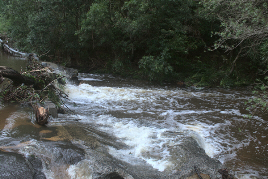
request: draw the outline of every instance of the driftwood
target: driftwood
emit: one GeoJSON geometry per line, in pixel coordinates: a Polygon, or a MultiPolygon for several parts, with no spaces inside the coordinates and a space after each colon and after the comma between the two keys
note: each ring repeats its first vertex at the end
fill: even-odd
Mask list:
{"type": "Polygon", "coordinates": [[[49,111],[50,110],[46,109],[45,108],[40,106],[34,105],[33,107],[36,119],[36,122],[41,125],[44,125],[48,123],[49,111]]]}
{"type": "Polygon", "coordinates": [[[24,53],[10,47],[6,44],[3,43],[3,40],[1,44],[4,44],[2,46],[5,52],[6,52],[14,56],[19,57],[26,57],[29,55],[26,53],[24,53]]]}
{"type": "MultiPolygon", "coordinates": [[[[51,69],[47,67],[46,68],[40,63],[37,55],[33,53],[24,53],[10,47],[5,43],[7,42],[0,39],[0,47],[6,52],[14,56],[22,57],[28,59],[28,64],[26,72],[21,73],[9,67],[4,66],[0,66],[0,84],[4,82],[4,78],[10,79],[13,83],[6,84],[8,83],[3,84],[3,90],[1,90],[1,98],[6,102],[11,102],[30,103],[34,111],[36,122],[41,125],[44,125],[48,123],[48,119],[50,114],[48,109],[40,106],[39,103],[48,97],[52,102],[57,103],[57,101],[60,101],[60,97],[68,97],[62,91],[55,86],[54,81],[59,80],[64,77],[54,73],[53,73],[51,69]],[[32,104],[32,100],[36,100],[36,104],[32,104]]],[[[50,108],[52,112],[52,108],[48,107],[50,108]]]]}
{"type": "MultiPolygon", "coordinates": [[[[24,75],[11,68],[4,66],[0,66],[0,84],[2,80],[3,82],[3,78],[8,78],[13,81],[13,86],[15,86],[14,88],[12,87],[11,86],[8,92],[7,91],[4,98],[3,99],[9,100],[14,98],[14,100],[19,101],[26,101],[30,99],[35,98],[35,94],[36,94],[33,88],[30,87],[34,86],[38,86],[38,80],[35,81],[34,79],[27,76],[30,72],[28,73],[23,73],[27,75],[24,75]],[[23,83],[26,85],[19,85],[23,83]]],[[[49,110],[42,107],[38,105],[32,105],[37,123],[41,125],[44,125],[48,123],[49,114],[49,110]]],[[[38,73],[36,72],[42,73],[47,71],[45,69],[44,72],[41,68],[40,70],[33,70],[33,73],[38,73]]],[[[35,76],[35,78],[40,78],[40,74],[39,76],[35,76]]],[[[49,82],[50,86],[52,86],[51,82],[50,84],[49,82]]],[[[44,90],[43,88],[42,93],[44,90]]],[[[47,85],[46,88],[48,88],[47,85]]],[[[47,73],[45,76],[46,77],[47,73]]]]}
{"type": "Polygon", "coordinates": [[[0,76],[7,78],[8,78],[14,82],[14,85],[18,85],[23,83],[27,85],[29,85],[34,84],[34,80],[31,78],[27,76],[21,74],[15,70],[11,68],[4,66],[0,66],[0,76]]]}

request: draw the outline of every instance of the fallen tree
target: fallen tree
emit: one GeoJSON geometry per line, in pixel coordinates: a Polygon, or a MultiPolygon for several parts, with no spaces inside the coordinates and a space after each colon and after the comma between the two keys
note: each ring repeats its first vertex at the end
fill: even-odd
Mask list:
{"type": "MultiPolygon", "coordinates": [[[[67,109],[73,113],[64,103],[60,98],[68,98],[68,95],[63,92],[60,88],[61,84],[65,84],[65,76],[58,74],[54,72],[54,68],[55,64],[51,65],[50,63],[40,63],[39,58],[36,54],[32,53],[24,53],[10,47],[8,45],[6,40],[0,40],[1,47],[5,52],[10,54],[10,55],[22,57],[28,59],[28,65],[25,72],[19,72],[9,67],[5,66],[0,66],[0,97],[4,102],[8,102],[27,103],[31,105],[34,111],[36,118],[37,123],[42,125],[46,124],[49,116],[57,117],[57,110],[64,112],[66,111],[60,106],[65,105],[67,109]]],[[[70,68],[64,68],[63,70],[67,72],[66,75],[70,77],[67,77],[72,80],[77,80],[78,73],[77,70],[70,68]]]]}
{"type": "Polygon", "coordinates": [[[4,66],[0,66],[0,84],[3,83],[1,92],[0,93],[1,97],[4,102],[11,102],[26,103],[30,104],[33,108],[37,124],[44,125],[48,123],[49,109],[47,109],[42,106],[46,100],[53,102],[56,106],[60,107],[61,103],[62,103],[60,99],[62,97],[66,98],[67,96],[59,87],[59,82],[64,83],[63,76],[60,75],[53,72],[53,70],[48,67],[43,67],[37,60],[30,58],[29,60],[29,64],[27,67],[27,71],[21,73],[11,68],[4,66]]]}
{"type": "Polygon", "coordinates": [[[3,77],[8,78],[13,81],[14,85],[18,85],[23,83],[27,85],[29,85],[34,84],[35,80],[32,78],[28,76],[23,75],[16,71],[11,68],[4,66],[0,66],[0,73],[1,77],[3,77]]]}
{"type": "Polygon", "coordinates": [[[2,49],[6,52],[12,55],[13,56],[25,58],[29,56],[29,55],[28,53],[24,53],[19,51],[15,49],[10,47],[7,43],[7,41],[0,39],[0,44],[2,49]]]}

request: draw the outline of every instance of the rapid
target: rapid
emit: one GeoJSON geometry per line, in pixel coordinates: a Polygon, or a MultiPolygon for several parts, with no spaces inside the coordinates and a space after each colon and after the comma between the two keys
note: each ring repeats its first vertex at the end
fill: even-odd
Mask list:
{"type": "MultiPolygon", "coordinates": [[[[268,129],[266,116],[258,117],[257,115],[250,120],[244,117],[248,114],[245,103],[251,96],[251,92],[246,90],[206,89],[169,87],[170,86],[160,87],[151,86],[138,81],[115,78],[112,76],[85,74],[80,74],[80,85],[76,85],[68,84],[66,90],[69,95],[71,100],[75,105],[71,109],[77,112],[81,123],[88,124],[95,126],[98,130],[103,131],[114,136],[120,141],[130,147],[126,149],[117,149],[113,147],[109,147],[109,153],[119,159],[128,162],[133,163],[138,159],[144,160],[149,164],[160,171],[176,169],[176,157],[177,153],[171,153],[172,147],[177,145],[182,142],[185,137],[190,136],[197,141],[197,142],[209,157],[217,159],[227,167],[235,171],[237,177],[246,178],[267,176],[268,170],[267,166],[268,148],[267,131],[268,129]]],[[[76,116],[70,116],[70,118],[76,118],[76,116]]]]}
{"type": "MultiPolygon", "coordinates": [[[[51,118],[49,123],[46,127],[42,127],[35,123],[32,110],[27,107],[16,105],[7,105],[1,104],[0,111],[0,156],[3,161],[15,161],[22,158],[27,158],[26,164],[18,164],[18,167],[25,168],[29,161],[34,168],[34,162],[38,163],[39,169],[29,169],[29,173],[35,171],[38,178],[117,178],[170,178],[183,177],[192,172],[192,166],[200,167],[201,173],[207,171],[202,167],[202,162],[207,161],[206,167],[224,167],[230,169],[237,178],[268,178],[268,159],[267,116],[255,116],[250,120],[244,117],[248,112],[244,103],[252,96],[251,91],[244,88],[235,90],[221,89],[181,88],[169,85],[161,86],[152,85],[144,81],[119,78],[111,75],[85,74],[80,72],[77,84],[69,81],[64,88],[70,99],[63,99],[68,114],[59,114],[59,118],[51,118]]],[[[1,173],[7,170],[0,167],[1,173]]],[[[0,65],[4,65],[2,53],[2,60],[0,65]]]]}

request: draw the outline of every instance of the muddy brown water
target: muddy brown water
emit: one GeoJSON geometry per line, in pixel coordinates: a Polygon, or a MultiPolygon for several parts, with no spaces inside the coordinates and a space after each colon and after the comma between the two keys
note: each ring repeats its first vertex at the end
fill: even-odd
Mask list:
{"type": "MultiPolygon", "coordinates": [[[[79,85],[68,83],[65,88],[65,92],[69,94],[69,99],[64,102],[76,114],[60,114],[58,119],[51,118],[49,124],[45,127],[40,126],[35,123],[31,108],[15,105],[1,105],[0,114],[0,151],[20,154],[24,156],[39,156],[42,160],[42,171],[47,178],[94,178],[91,171],[96,170],[91,168],[94,150],[104,155],[123,163],[134,167],[143,166],[149,170],[167,174],[173,174],[179,171],[180,164],[178,160],[183,160],[183,154],[176,150],[179,146],[183,146],[184,142],[190,138],[195,140],[208,156],[219,161],[239,178],[268,178],[268,137],[267,116],[255,116],[250,120],[243,118],[247,113],[244,103],[252,96],[250,91],[246,89],[238,90],[216,89],[179,88],[168,85],[164,86],[153,86],[145,82],[119,78],[107,75],[79,74],[79,85]]],[[[0,65],[8,66],[18,70],[25,67],[25,61],[0,53],[0,65]]],[[[151,178],[149,173],[146,178],[151,178]]]]}
{"type": "Polygon", "coordinates": [[[0,66],[4,66],[11,67],[15,70],[19,71],[17,72],[24,71],[26,67],[26,60],[23,58],[14,57],[7,55],[9,54],[3,53],[0,49],[0,66]]]}

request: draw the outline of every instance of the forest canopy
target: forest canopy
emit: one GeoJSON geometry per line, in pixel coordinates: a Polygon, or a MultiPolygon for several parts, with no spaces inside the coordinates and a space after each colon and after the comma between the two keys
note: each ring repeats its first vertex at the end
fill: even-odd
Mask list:
{"type": "Polygon", "coordinates": [[[265,82],[265,74],[267,70],[268,42],[268,15],[267,0],[234,0],[230,1],[220,0],[101,0],[25,0],[0,0],[0,32],[2,36],[7,36],[14,45],[22,51],[34,52],[40,55],[42,60],[52,61],[69,66],[76,67],[83,71],[94,71],[117,74],[137,78],[142,78],[154,82],[184,82],[189,85],[204,86],[221,86],[226,87],[246,85],[251,84],[257,79],[265,82]]]}

